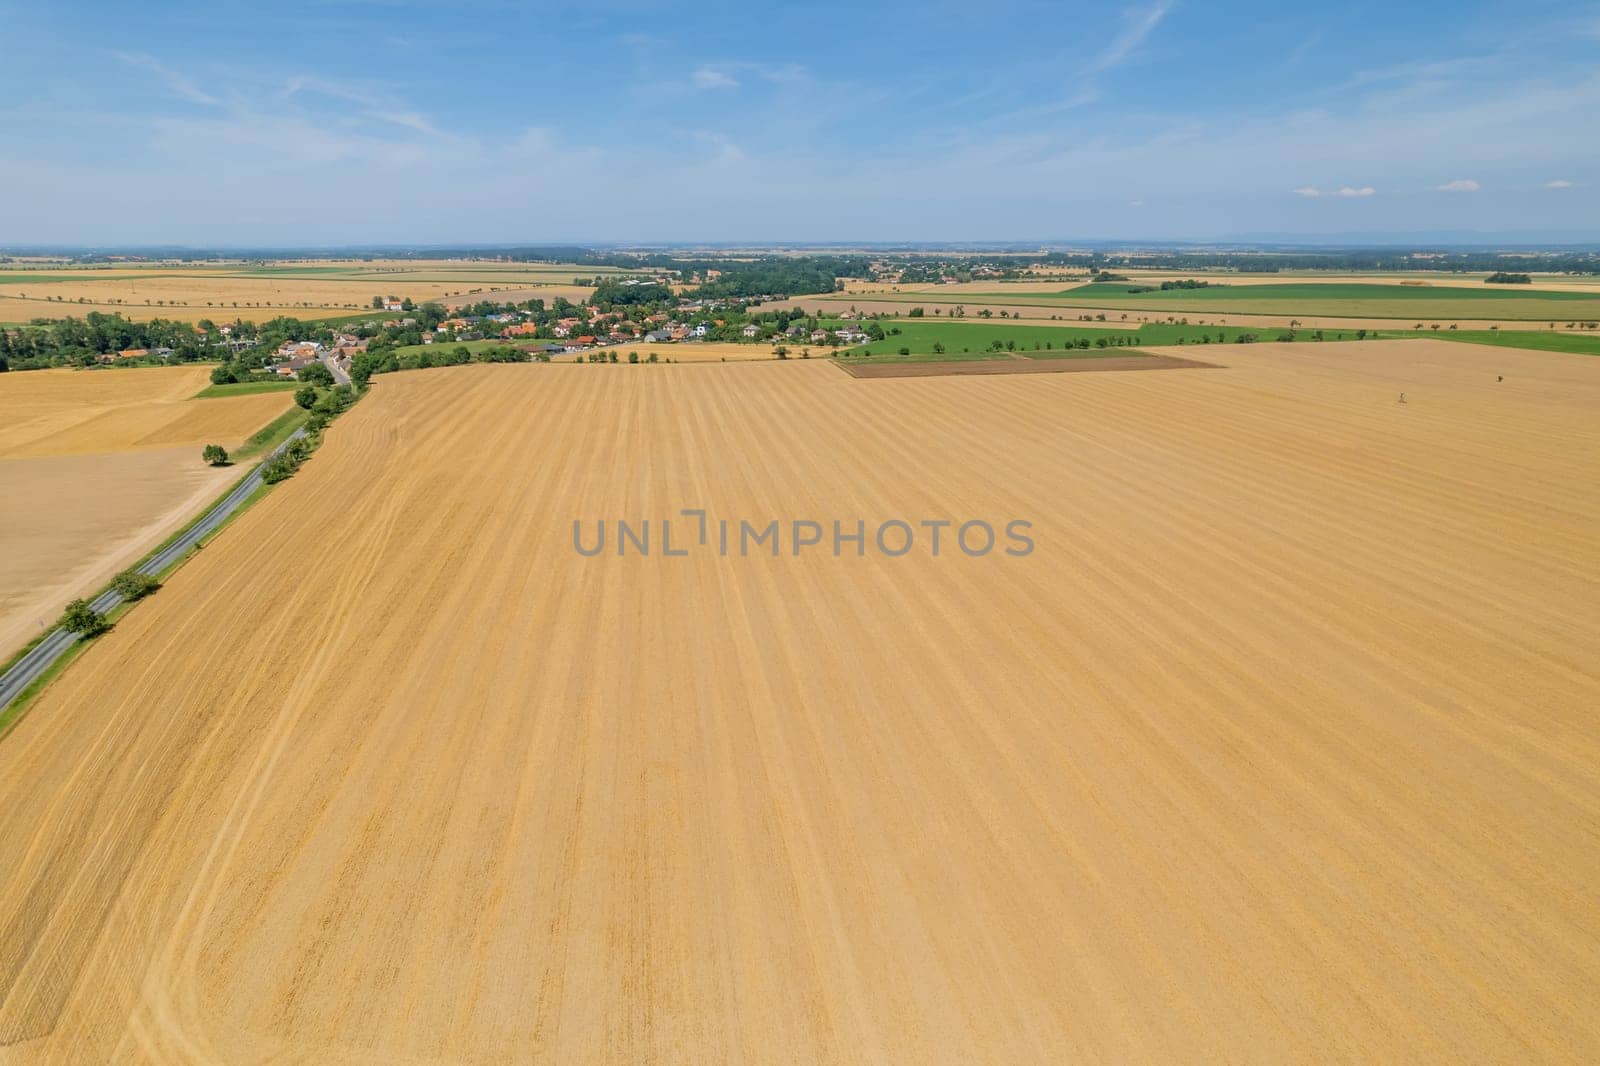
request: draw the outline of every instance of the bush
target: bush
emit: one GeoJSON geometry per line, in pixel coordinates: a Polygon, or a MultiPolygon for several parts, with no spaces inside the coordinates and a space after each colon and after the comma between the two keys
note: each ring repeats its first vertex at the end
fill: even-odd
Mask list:
{"type": "Polygon", "coordinates": [[[60,620],[61,627],[84,637],[91,637],[103,632],[110,627],[103,615],[92,608],[88,602],[82,599],[76,599],[68,605],[60,620]]]}
{"type": "Polygon", "coordinates": [[[228,453],[222,446],[215,444],[207,444],[203,450],[202,457],[204,462],[213,466],[219,466],[226,465],[229,461],[228,453]]]}
{"type": "Polygon", "coordinates": [[[317,392],[314,386],[308,384],[301,387],[294,392],[293,397],[294,401],[299,407],[309,410],[317,400],[317,392]]]}
{"type": "Polygon", "coordinates": [[[300,369],[296,375],[299,381],[309,384],[330,387],[334,384],[334,379],[330,370],[323,364],[314,362],[300,369]]]}
{"type": "Polygon", "coordinates": [[[223,364],[213,368],[210,374],[210,379],[213,385],[222,385],[234,383],[238,380],[232,367],[228,364],[223,364]]]}
{"type": "Polygon", "coordinates": [[[160,582],[154,577],[129,569],[119,574],[112,580],[110,588],[121,596],[126,602],[134,602],[150,594],[160,587],[160,582]]]}

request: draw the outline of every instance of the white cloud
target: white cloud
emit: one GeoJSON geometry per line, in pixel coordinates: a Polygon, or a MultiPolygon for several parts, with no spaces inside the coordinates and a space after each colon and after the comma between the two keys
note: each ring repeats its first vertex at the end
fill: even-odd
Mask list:
{"type": "Polygon", "coordinates": [[[696,88],[708,90],[737,87],[738,81],[719,69],[708,67],[701,67],[692,72],[691,79],[696,88]]]}
{"type": "Polygon", "coordinates": [[[1545,183],[1545,187],[1551,189],[1569,189],[1574,187],[1574,182],[1564,179],[1556,179],[1545,183]]]}
{"type": "Polygon", "coordinates": [[[1095,71],[1107,71],[1123,63],[1143,42],[1165,17],[1174,4],[1175,0],[1160,0],[1133,16],[1123,31],[1091,64],[1089,68],[1095,71]]]}
{"type": "Polygon", "coordinates": [[[1435,187],[1438,191],[1453,192],[1477,192],[1481,187],[1477,181],[1469,179],[1457,179],[1435,187]]]}
{"type": "Polygon", "coordinates": [[[1320,190],[1314,187],[1307,186],[1294,189],[1293,191],[1296,195],[1307,198],[1316,198],[1324,195],[1320,190]]]}
{"type": "Polygon", "coordinates": [[[203,91],[187,77],[167,67],[146,53],[115,51],[114,55],[126,64],[149,71],[156,75],[174,95],[191,102],[216,107],[221,103],[217,98],[203,91]]]}
{"type": "Polygon", "coordinates": [[[1354,187],[1344,186],[1337,190],[1332,195],[1345,198],[1361,198],[1372,197],[1375,193],[1375,189],[1371,186],[1354,187]]]}

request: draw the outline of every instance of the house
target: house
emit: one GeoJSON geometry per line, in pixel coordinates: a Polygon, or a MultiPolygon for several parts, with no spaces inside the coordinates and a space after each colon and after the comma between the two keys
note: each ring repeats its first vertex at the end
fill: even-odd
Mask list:
{"type": "Polygon", "coordinates": [[[405,310],[403,301],[390,298],[384,298],[382,306],[384,311],[401,311],[405,310]]]}
{"type": "Polygon", "coordinates": [[[595,337],[591,335],[577,336],[575,343],[581,346],[592,346],[595,342],[595,337]]]}
{"type": "Polygon", "coordinates": [[[689,331],[687,327],[683,326],[676,326],[669,331],[670,338],[674,341],[680,341],[685,340],[688,336],[689,331]]]}
{"type": "Polygon", "coordinates": [[[704,338],[709,332],[711,327],[706,323],[698,323],[690,331],[695,338],[704,338]]]}
{"type": "Polygon", "coordinates": [[[670,331],[664,330],[653,330],[644,334],[642,339],[646,343],[651,343],[666,342],[672,340],[670,331]]]}
{"type": "Polygon", "coordinates": [[[501,331],[501,336],[507,338],[522,336],[535,336],[538,330],[537,324],[529,322],[508,326],[501,331]]]}
{"type": "Polygon", "coordinates": [[[793,338],[799,338],[805,331],[804,324],[796,323],[790,325],[785,332],[788,337],[793,338]]]}
{"type": "Polygon", "coordinates": [[[557,337],[566,337],[570,335],[572,327],[569,325],[559,324],[552,328],[553,334],[557,337]]]}
{"type": "Polygon", "coordinates": [[[167,347],[157,347],[149,350],[149,354],[156,356],[164,360],[170,359],[175,353],[174,349],[167,347]]]}
{"type": "Polygon", "coordinates": [[[761,331],[759,326],[752,323],[745,326],[741,329],[741,334],[744,338],[751,339],[758,337],[761,331]]]}
{"type": "Polygon", "coordinates": [[[316,361],[311,357],[297,356],[284,362],[274,364],[269,370],[281,377],[294,378],[300,370],[316,361]]]}
{"type": "Polygon", "coordinates": [[[132,359],[141,358],[150,354],[149,349],[126,349],[117,353],[119,359],[132,359]]]}
{"type": "Polygon", "coordinates": [[[828,338],[828,334],[826,330],[819,328],[811,331],[809,337],[811,343],[818,344],[825,343],[828,338]]]}

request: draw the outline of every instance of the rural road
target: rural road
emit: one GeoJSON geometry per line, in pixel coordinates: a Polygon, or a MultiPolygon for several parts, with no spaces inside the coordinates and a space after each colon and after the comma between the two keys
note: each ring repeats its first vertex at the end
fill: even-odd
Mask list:
{"type": "MultiPolygon", "coordinates": [[[[261,484],[261,470],[265,463],[279,454],[293,440],[304,435],[304,429],[299,429],[275,449],[242,481],[198,521],[170,544],[134,569],[141,574],[158,575],[180,559],[205,537],[220,526],[261,484]]],[[[78,634],[56,627],[0,677],[0,710],[6,706],[44,672],[79,639],[78,634]]],[[[93,609],[103,614],[119,606],[123,599],[116,591],[107,590],[90,602],[93,609]]]]}
{"type": "Polygon", "coordinates": [[[353,383],[350,375],[340,366],[337,359],[325,353],[320,359],[334,377],[336,384],[349,386],[353,383]]]}

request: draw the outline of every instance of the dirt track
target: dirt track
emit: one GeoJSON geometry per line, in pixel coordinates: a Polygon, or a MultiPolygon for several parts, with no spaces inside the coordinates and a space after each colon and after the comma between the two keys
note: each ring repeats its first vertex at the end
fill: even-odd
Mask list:
{"type": "Polygon", "coordinates": [[[1600,733],[1600,360],[1416,341],[1381,345],[1237,345],[1223,371],[855,381],[819,361],[688,367],[473,366],[390,376],[333,430],[322,451],[90,650],[0,743],[0,1059],[34,1061],[684,1061],[1593,1060],[1600,1055],[1600,733]],[[730,517],[1031,519],[1038,548],[1029,557],[577,557],[571,520],[658,517],[696,506],[730,517]]]}

